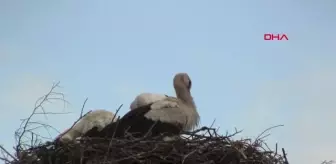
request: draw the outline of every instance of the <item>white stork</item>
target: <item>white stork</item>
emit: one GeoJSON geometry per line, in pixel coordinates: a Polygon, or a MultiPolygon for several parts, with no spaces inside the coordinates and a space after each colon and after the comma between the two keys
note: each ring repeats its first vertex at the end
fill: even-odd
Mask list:
{"type": "Polygon", "coordinates": [[[168,97],[168,96],[163,94],[149,93],[143,93],[136,96],[136,97],[133,101],[130,106],[130,110],[133,110],[139,107],[154,103],[155,102],[161,100],[162,100],[168,97]]]}
{"type": "Polygon", "coordinates": [[[151,135],[156,136],[165,133],[169,136],[174,136],[180,134],[181,131],[186,131],[195,128],[198,124],[200,117],[198,113],[194,102],[190,92],[191,87],[192,83],[187,73],[179,73],[175,75],[173,82],[176,93],[176,98],[172,97],[167,97],[163,99],[147,105],[139,107],[126,113],[120,120],[110,124],[106,126],[103,130],[99,131],[97,129],[93,129],[88,132],[83,136],[92,137],[112,137],[113,135],[116,137],[123,137],[126,131],[133,134],[134,137],[140,137],[148,133],[149,130],[151,130],[151,135]]]}
{"type": "Polygon", "coordinates": [[[99,109],[91,112],[87,114],[83,117],[71,128],[69,128],[59,135],[56,139],[63,143],[66,143],[72,141],[86,133],[90,130],[94,128],[100,131],[107,125],[116,120],[117,120],[117,116],[113,113],[109,111],[101,109],[99,109]]]}

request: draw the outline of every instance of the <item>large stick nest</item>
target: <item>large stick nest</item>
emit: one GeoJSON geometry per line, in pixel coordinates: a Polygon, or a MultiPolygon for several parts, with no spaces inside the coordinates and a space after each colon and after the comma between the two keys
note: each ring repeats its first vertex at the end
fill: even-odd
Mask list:
{"type": "MultiPolygon", "coordinates": [[[[0,160],[8,164],[86,164],[102,163],[125,164],[135,164],[139,163],[158,164],[237,164],[288,164],[285,152],[283,148],[281,154],[277,149],[277,144],[275,151],[271,151],[263,140],[267,136],[261,136],[270,129],[267,129],[253,141],[249,139],[233,140],[233,136],[241,131],[237,131],[231,135],[219,135],[216,130],[212,128],[204,127],[193,132],[186,132],[178,139],[171,141],[163,141],[164,136],[152,137],[148,136],[141,138],[133,138],[131,134],[126,134],[123,139],[82,138],[77,140],[72,143],[64,144],[57,142],[40,142],[41,135],[33,131],[42,126],[46,129],[52,128],[52,126],[37,122],[31,121],[32,117],[39,114],[48,114],[44,109],[43,104],[52,100],[61,100],[65,102],[63,94],[53,91],[60,83],[56,83],[47,94],[41,97],[37,102],[30,116],[22,121],[20,127],[15,133],[17,144],[14,148],[15,150],[15,155],[11,154],[4,147],[0,145],[0,151],[3,155],[0,160]],[[28,141],[23,140],[30,134],[31,136],[28,141]],[[37,112],[39,110],[43,111],[41,113],[37,112]]],[[[81,115],[79,119],[83,116],[83,111],[87,98],[83,105],[81,115]]]]}
{"type": "Polygon", "coordinates": [[[173,141],[163,141],[161,137],[132,138],[129,134],[125,139],[119,139],[83,138],[76,141],[75,143],[60,145],[54,142],[49,142],[45,144],[25,150],[18,161],[11,163],[30,164],[57,164],[72,163],[76,164],[85,163],[96,163],[135,164],[139,163],[176,164],[180,163],[189,164],[241,164],[287,164],[286,159],[281,155],[276,152],[264,149],[261,141],[252,142],[250,139],[231,141],[232,136],[219,136],[215,129],[204,127],[191,133],[186,134],[182,137],[173,141]]]}

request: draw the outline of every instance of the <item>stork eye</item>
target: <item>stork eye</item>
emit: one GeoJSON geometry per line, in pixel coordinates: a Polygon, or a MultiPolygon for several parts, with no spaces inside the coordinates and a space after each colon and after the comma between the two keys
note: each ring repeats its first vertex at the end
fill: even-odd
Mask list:
{"type": "Polygon", "coordinates": [[[191,79],[190,81],[189,79],[188,88],[190,89],[192,85],[191,79]]]}

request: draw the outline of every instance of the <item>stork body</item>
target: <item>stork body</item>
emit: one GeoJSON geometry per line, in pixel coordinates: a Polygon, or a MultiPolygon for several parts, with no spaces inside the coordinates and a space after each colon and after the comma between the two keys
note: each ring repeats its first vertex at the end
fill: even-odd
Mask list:
{"type": "Polygon", "coordinates": [[[182,131],[186,130],[190,130],[197,126],[199,121],[199,115],[197,111],[192,97],[190,93],[191,85],[191,81],[189,77],[186,73],[180,73],[175,76],[174,81],[174,86],[176,93],[177,98],[171,97],[166,97],[153,103],[148,104],[134,109],[130,111],[126,114],[118,121],[107,125],[104,129],[99,132],[97,128],[91,130],[83,136],[94,137],[124,137],[126,132],[131,133],[135,137],[141,137],[147,134],[149,134],[153,136],[157,136],[161,134],[165,134],[169,136],[178,135],[182,131]]]}
{"type": "Polygon", "coordinates": [[[80,119],[73,127],[68,129],[58,136],[56,139],[64,143],[72,141],[78,137],[79,137],[86,133],[90,130],[94,128],[98,131],[100,131],[103,129],[112,122],[113,122],[118,119],[117,118],[114,113],[111,112],[106,110],[100,109],[99,110],[95,110],[89,113],[80,119]]]}
{"type": "Polygon", "coordinates": [[[168,97],[168,96],[163,94],[149,93],[143,93],[136,96],[136,97],[133,101],[130,106],[130,110],[133,110],[139,107],[154,103],[154,102],[162,100],[168,97]]]}

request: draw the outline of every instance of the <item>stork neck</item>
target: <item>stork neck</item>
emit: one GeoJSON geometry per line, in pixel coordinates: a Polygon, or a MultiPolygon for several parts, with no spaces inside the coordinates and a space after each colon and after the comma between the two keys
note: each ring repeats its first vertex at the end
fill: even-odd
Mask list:
{"type": "Polygon", "coordinates": [[[181,100],[187,104],[188,105],[195,107],[194,101],[193,100],[193,96],[192,98],[190,91],[186,88],[181,88],[183,87],[177,89],[176,87],[176,94],[177,98],[181,100]]]}

